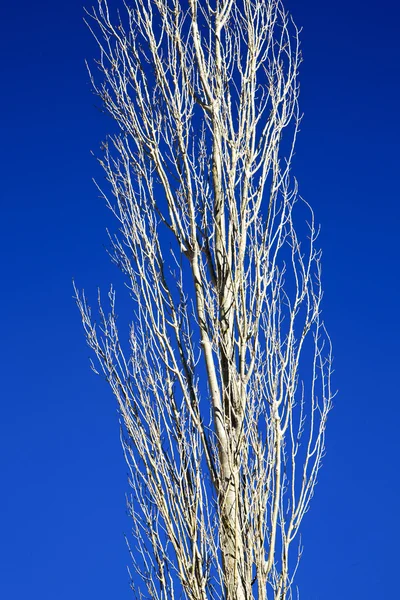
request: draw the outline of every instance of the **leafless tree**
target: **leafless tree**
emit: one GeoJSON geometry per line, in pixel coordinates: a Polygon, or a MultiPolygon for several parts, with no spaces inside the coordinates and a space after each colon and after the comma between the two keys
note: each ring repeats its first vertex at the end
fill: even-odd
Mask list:
{"type": "Polygon", "coordinates": [[[300,121],[298,102],[299,32],[278,0],[132,0],[113,16],[104,0],[86,18],[100,49],[101,82],[91,73],[93,88],[120,129],[105,141],[102,162],[110,192],[99,190],[119,224],[117,235],[110,235],[113,259],[126,276],[134,308],[129,336],[121,340],[117,327],[114,289],[109,292],[109,308],[100,307],[97,327],[84,295],[76,293],[87,339],[116,398],[122,418],[122,442],[131,476],[130,513],[133,521],[132,584],[137,595],[163,600],[185,597],[195,600],[220,597],[235,600],[292,598],[295,575],[302,551],[299,528],[313,495],[324,450],[326,418],[331,407],[331,346],[319,312],[322,298],[320,252],[315,246],[318,233],[310,206],[298,195],[297,184],[291,175],[291,164],[300,121]]]}

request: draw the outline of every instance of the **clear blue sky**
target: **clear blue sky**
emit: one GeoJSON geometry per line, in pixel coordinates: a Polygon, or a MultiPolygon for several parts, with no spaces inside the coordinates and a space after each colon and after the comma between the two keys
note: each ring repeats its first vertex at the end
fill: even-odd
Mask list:
{"type": "MultiPolygon", "coordinates": [[[[82,0],[20,2],[3,2],[1,24],[1,208],[1,291],[0,544],[0,598],[7,600],[106,600],[131,598],[126,567],[129,562],[122,535],[131,527],[125,512],[126,471],[119,445],[117,410],[105,384],[91,373],[71,286],[72,276],[94,296],[97,283],[104,289],[118,277],[102,249],[109,217],[90,180],[98,171],[90,150],[96,150],[112,124],[95,109],[83,62],[96,54],[95,46],[82,23],[82,0]]],[[[298,24],[304,26],[301,106],[305,114],[294,167],[302,195],[311,203],[322,226],[321,242],[324,249],[325,316],[335,345],[336,385],[340,391],[328,426],[328,452],[312,507],[304,522],[304,554],[298,578],[304,600],[372,600],[398,597],[399,499],[399,266],[400,10],[397,2],[291,0],[290,7],[298,24]]]]}

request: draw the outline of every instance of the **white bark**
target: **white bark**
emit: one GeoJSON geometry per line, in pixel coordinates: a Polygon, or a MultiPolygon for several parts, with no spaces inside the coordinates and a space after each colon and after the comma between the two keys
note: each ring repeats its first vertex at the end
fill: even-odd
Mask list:
{"type": "Polygon", "coordinates": [[[110,236],[114,260],[126,275],[135,308],[129,339],[120,342],[116,321],[114,290],[109,292],[110,312],[104,312],[100,301],[100,323],[97,327],[83,294],[76,293],[87,339],[117,399],[122,419],[123,445],[131,474],[132,496],[129,503],[133,524],[132,560],[144,586],[138,591],[155,599],[186,597],[196,599],[222,597],[232,600],[291,598],[293,579],[301,553],[300,545],[291,560],[293,543],[313,495],[324,449],[326,419],[331,406],[331,345],[320,316],[322,299],[320,253],[315,246],[318,233],[311,208],[299,196],[289,173],[299,124],[297,75],[300,59],[298,32],[278,0],[188,0],[132,0],[121,16],[112,17],[104,0],[87,18],[100,47],[99,67],[104,81],[92,86],[121,130],[105,142],[102,163],[112,194],[100,191],[119,224],[118,236],[110,236]],[[284,131],[291,142],[281,147],[284,131]],[[298,235],[295,226],[295,218],[305,235],[298,235]]]}

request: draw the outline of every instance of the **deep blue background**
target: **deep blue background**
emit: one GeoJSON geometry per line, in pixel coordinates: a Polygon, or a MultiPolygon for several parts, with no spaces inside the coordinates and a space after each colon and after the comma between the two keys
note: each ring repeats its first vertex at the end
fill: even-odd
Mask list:
{"type": "MultiPolygon", "coordinates": [[[[91,182],[98,169],[91,155],[112,124],[95,109],[83,61],[96,56],[95,46],[82,22],[82,0],[3,2],[1,20],[1,187],[1,284],[0,549],[0,597],[6,600],[130,599],[123,532],[130,531],[125,512],[126,471],[119,446],[117,413],[106,385],[92,374],[71,287],[72,276],[94,297],[97,283],[104,289],[118,277],[102,250],[110,217],[91,182]]],[[[324,249],[325,316],[335,345],[336,386],[340,389],[329,424],[328,452],[312,508],[304,522],[304,556],[298,578],[304,600],[367,600],[399,597],[397,576],[399,527],[399,333],[399,117],[400,11],[397,2],[292,0],[290,7],[298,24],[303,25],[302,109],[305,113],[295,166],[301,192],[314,207],[322,228],[321,242],[324,249]]]]}

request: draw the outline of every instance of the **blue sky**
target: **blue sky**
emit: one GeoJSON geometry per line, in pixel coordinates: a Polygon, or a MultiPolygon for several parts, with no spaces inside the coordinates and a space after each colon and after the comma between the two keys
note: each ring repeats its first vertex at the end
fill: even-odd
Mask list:
{"type": "MultiPolygon", "coordinates": [[[[95,108],[83,61],[96,55],[96,48],[82,22],[82,0],[21,2],[3,3],[0,41],[2,58],[1,127],[2,292],[0,297],[2,342],[0,350],[2,381],[0,429],[0,597],[9,600],[130,599],[126,566],[129,562],[123,536],[131,524],[125,514],[126,470],[119,445],[117,408],[105,384],[92,374],[71,287],[72,276],[93,296],[98,284],[104,289],[118,277],[103,250],[109,217],[90,179],[99,172],[89,150],[96,150],[112,124],[95,108]]],[[[302,30],[304,61],[301,72],[301,105],[305,114],[294,167],[302,195],[312,204],[322,228],[321,241],[324,251],[325,316],[334,342],[337,396],[329,425],[326,459],[312,507],[303,524],[304,553],[298,579],[303,600],[367,600],[398,597],[397,560],[399,535],[398,424],[400,413],[397,379],[399,372],[399,194],[398,189],[400,61],[399,8],[396,2],[291,0],[289,6],[302,30]]]]}

